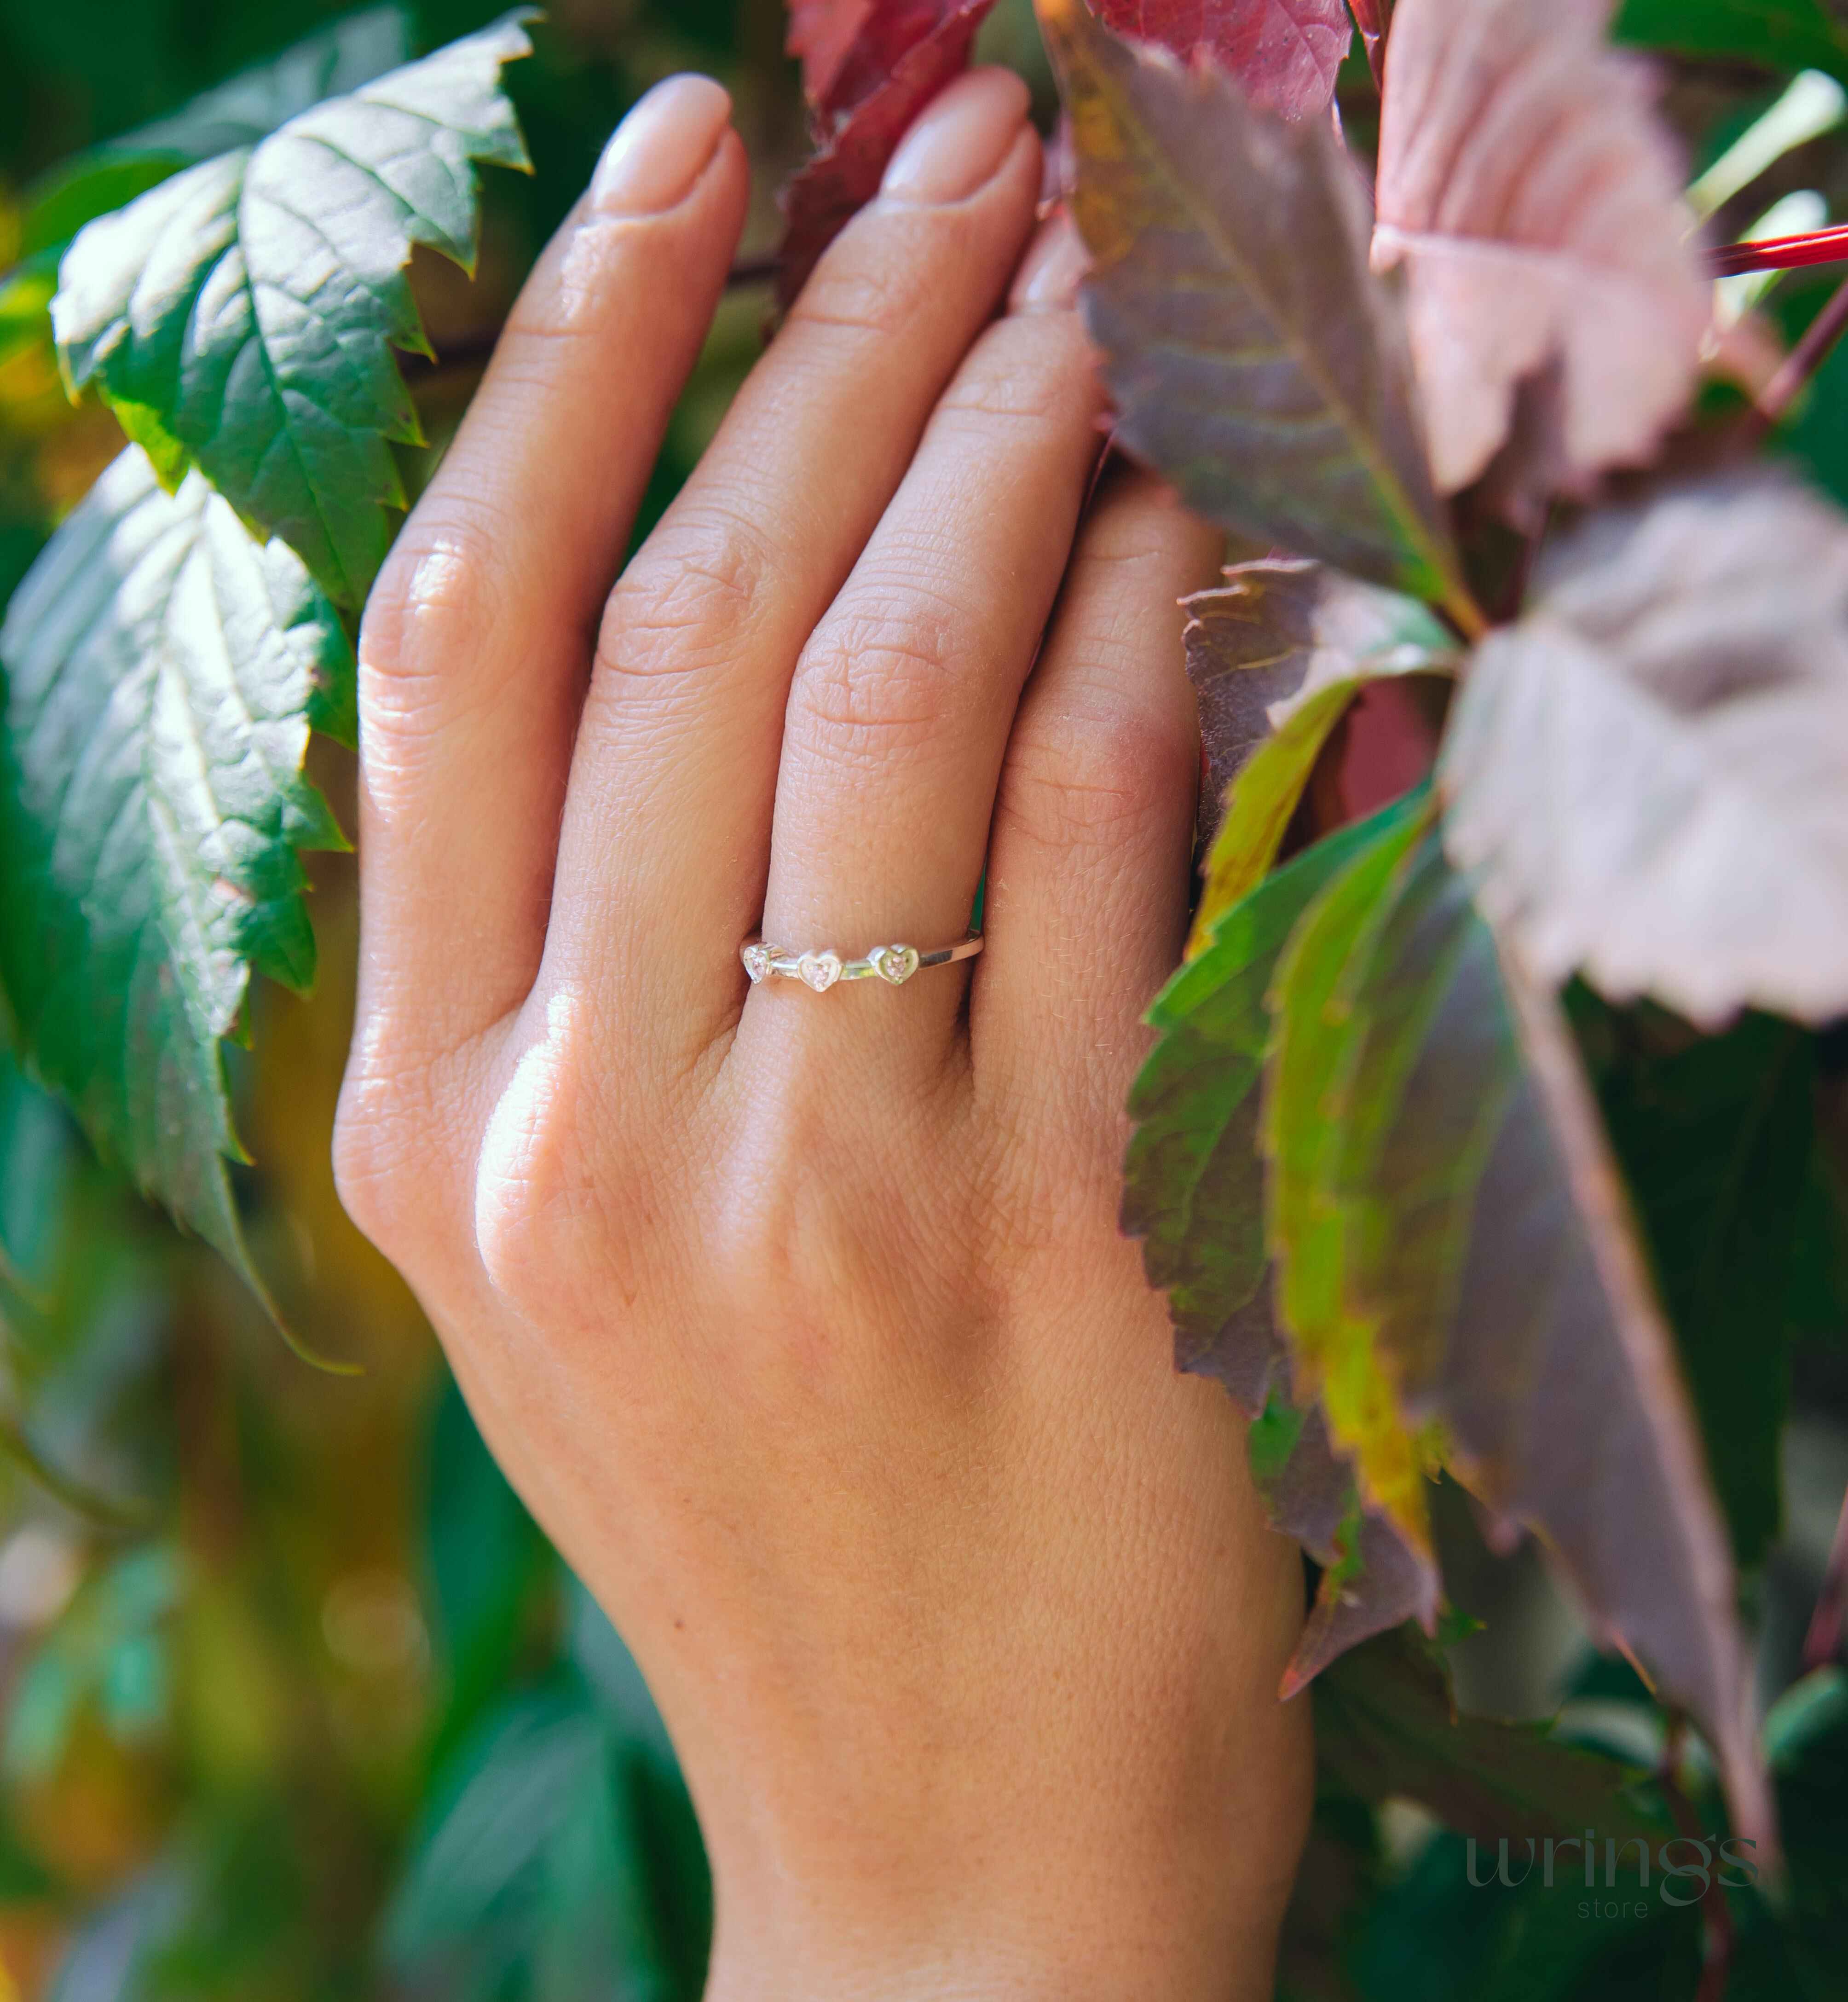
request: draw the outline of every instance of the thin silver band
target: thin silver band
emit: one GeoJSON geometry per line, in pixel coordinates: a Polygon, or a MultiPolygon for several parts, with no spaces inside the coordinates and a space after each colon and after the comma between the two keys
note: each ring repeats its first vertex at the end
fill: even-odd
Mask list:
{"type": "Polygon", "coordinates": [[[754,985],[776,975],[798,980],[818,993],[842,982],[876,978],[891,985],[901,985],[919,971],[973,958],[984,950],[982,933],[972,932],[953,945],[924,953],[903,943],[875,947],[863,957],[847,958],[832,949],[796,950],[766,944],[759,936],[747,940],[740,948],[740,957],[754,985]]]}

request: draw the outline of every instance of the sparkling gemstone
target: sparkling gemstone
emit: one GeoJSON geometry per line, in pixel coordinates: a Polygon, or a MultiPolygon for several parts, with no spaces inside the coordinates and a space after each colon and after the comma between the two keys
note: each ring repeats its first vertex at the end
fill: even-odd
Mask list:
{"type": "Polygon", "coordinates": [[[741,956],[744,967],[753,984],[760,983],[769,972],[771,953],[768,944],[754,943],[743,947],[741,956]]]}
{"type": "Polygon", "coordinates": [[[817,993],[825,992],[839,979],[844,964],[839,953],[831,950],[804,952],[797,966],[800,978],[817,993]]]}
{"type": "Polygon", "coordinates": [[[880,978],[894,985],[901,985],[919,969],[919,955],[916,949],[908,945],[896,944],[879,947],[870,956],[873,968],[880,978]]]}

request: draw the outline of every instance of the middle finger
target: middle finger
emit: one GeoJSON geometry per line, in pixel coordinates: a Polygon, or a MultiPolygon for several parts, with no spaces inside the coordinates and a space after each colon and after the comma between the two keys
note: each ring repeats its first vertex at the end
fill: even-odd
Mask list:
{"type": "Polygon", "coordinates": [[[1039,150],[1019,78],[994,69],[971,73],[940,95],[894,157],[882,195],[831,247],[770,351],[752,372],[704,459],[612,595],[576,747],[561,833],[558,887],[535,1006],[562,988],[596,994],[602,1018],[645,1031],[659,1052],[685,1061],[734,1016],[743,978],[736,947],[761,908],[783,710],[797,655],[891,499],[942,386],[997,303],[1028,231],[1039,181],[1039,150]]]}
{"type": "MultiPolygon", "coordinates": [[[[951,942],[966,926],[982,871],[1000,769],[1018,700],[1062,579],[1101,438],[1102,386],[1073,303],[1083,254],[1069,223],[1049,223],[1022,267],[1009,315],[982,336],[942,400],[897,496],[797,668],[785,724],[765,915],[765,936],[790,949],[828,947],[856,957],[876,945],[905,943],[927,953],[951,942]]],[[[882,1065],[940,1062],[969,975],[965,968],[929,968],[893,995],[878,980],[841,996],[765,992],[765,1003],[793,1003],[837,1055],[844,1037],[872,1041],[882,1065]]]]}

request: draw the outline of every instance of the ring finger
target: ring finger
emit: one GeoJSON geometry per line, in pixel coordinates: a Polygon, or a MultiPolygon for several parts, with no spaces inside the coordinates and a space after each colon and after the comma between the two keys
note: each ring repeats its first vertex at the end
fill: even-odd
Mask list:
{"type": "MultiPolygon", "coordinates": [[[[802,653],[790,692],[777,785],[765,919],[765,937],[793,948],[831,947],[847,955],[900,941],[926,951],[949,942],[966,927],[982,871],[998,778],[1016,703],[1058,590],[1098,448],[1101,391],[1073,302],[1081,259],[1068,225],[1052,224],[1035,242],[1015,287],[1009,313],[978,340],[936,408],[912,464],[845,585],[802,653]]],[[[788,1029],[793,1003],[838,1063],[844,1034],[875,1047],[887,1068],[899,1048],[939,1061],[959,1007],[964,976],[933,968],[901,995],[874,990],[815,998],[765,991],[755,1021],[788,1029]]],[[[748,1010],[742,1034],[760,1034],[748,1010]]]]}

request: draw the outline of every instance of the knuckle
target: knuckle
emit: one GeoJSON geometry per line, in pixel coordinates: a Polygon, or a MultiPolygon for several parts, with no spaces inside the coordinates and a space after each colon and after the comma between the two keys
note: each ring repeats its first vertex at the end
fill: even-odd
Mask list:
{"type": "Polygon", "coordinates": [[[474,1159],[471,1218],[476,1250],[490,1285],[519,1315],[535,1325],[588,1327],[634,1293],[624,1276],[621,1219],[650,1214],[658,1202],[637,1171],[626,1181],[610,1148],[591,1144],[607,1110],[591,1051],[597,1038],[583,1003],[561,993],[546,1006],[543,1024],[514,1061],[493,1101],[474,1159]]]}
{"type": "Polygon", "coordinates": [[[913,595],[905,612],[848,610],[833,618],[804,651],[792,688],[791,726],[825,742],[832,755],[880,760],[917,749],[941,731],[964,696],[966,678],[959,670],[958,636],[963,623],[953,611],[913,595]]]}
{"type": "Polygon", "coordinates": [[[762,530],[740,513],[710,506],[671,516],[660,525],[612,590],[602,619],[596,657],[597,674],[650,680],[684,674],[735,649],[758,616],[775,570],[774,558],[762,530]]]}
{"type": "Polygon", "coordinates": [[[986,425],[1015,423],[1037,427],[1082,421],[1100,398],[1088,351],[1076,332],[1057,319],[1033,317],[1002,320],[985,333],[938,406],[949,421],[979,420],[986,425]]]}
{"type": "Polygon", "coordinates": [[[420,1265],[439,1244],[446,1248],[453,1233],[447,1228],[439,1182],[430,1174],[430,1163],[441,1146],[427,1095],[405,1073],[350,1066],[341,1091],[333,1135],[332,1157],[336,1189],[343,1208],[359,1230],[393,1263],[407,1269],[420,1265]]]}
{"type": "Polygon", "coordinates": [[[1198,754],[1186,731],[1142,713],[1122,708],[1109,711],[1067,712],[1036,717],[1010,748],[999,809],[1009,824],[1040,842],[1059,849],[1106,847],[1157,812],[1172,811],[1177,799],[1191,800],[1197,779],[1198,754]]]}
{"type": "Polygon", "coordinates": [[[420,680],[439,673],[461,649],[479,645],[481,636],[498,622],[503,588],[495,552],[502,539],[500,528],[483,508],[451,495],[436,505],[427,500],[406,522],[389,556],[366,605],[361,629],[361,653],[371,673],[392,680],[420,680]]]}
{"type": "Polygon", "coordinates": [[[856,219],[813,272],[787,319],[785,327],[800,326],[845,337],[856,342],[901,337],[927,305],[933,283],[940,281],[937,262],[912,240],[917,218],[907,216],[900,223],[873,209],[856,219]]]}

